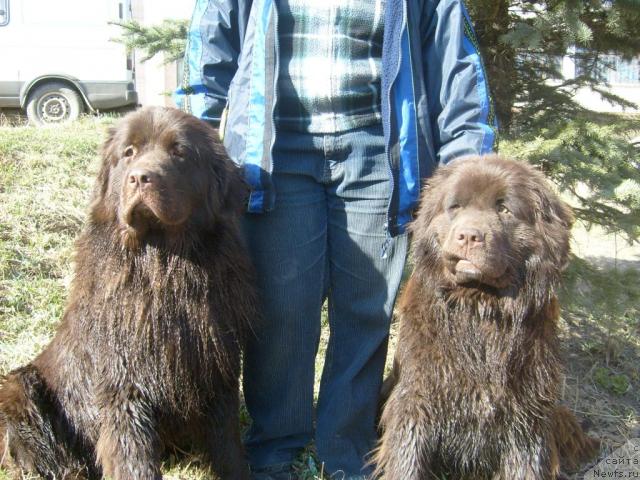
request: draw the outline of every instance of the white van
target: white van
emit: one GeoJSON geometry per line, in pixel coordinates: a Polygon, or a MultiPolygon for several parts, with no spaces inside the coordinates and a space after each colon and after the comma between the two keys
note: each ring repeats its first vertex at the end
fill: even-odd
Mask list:
{"type": "Polygon", "coordinates": [[[121,28],[107,22],[129,20],[131,15],[130,0],[0,0],[0,107],[19,107],[26,110],[29,120],[36,124],[59,123],[75,119],[85,109],[92,111],[114,108],[137,103],[137,95],[134,84],[133,57],[128,55],[124,46],[111,40],[121,35],[121,28]]]}

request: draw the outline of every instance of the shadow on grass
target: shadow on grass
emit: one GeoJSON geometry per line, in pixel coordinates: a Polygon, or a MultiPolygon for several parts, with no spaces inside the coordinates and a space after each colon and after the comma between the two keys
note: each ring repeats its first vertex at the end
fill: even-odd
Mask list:
{"type": "MultiPolygon", "coordinates": [[[[587,431],[601,440],[602,448],[599,458],[590,463],[595,464],[630,439],[640,437],[640,321],[640,263],[632,260],[617,260],[607,257],[586,260],[576,257],[567,271],[564,290],[562,295],[563,319],[561,334],[566,376],[562,394],[563,402],[578,415],[587,431]]],[[[571,477],[575,480],[581,479],[590,466],[586,465],[571,477]]]]}

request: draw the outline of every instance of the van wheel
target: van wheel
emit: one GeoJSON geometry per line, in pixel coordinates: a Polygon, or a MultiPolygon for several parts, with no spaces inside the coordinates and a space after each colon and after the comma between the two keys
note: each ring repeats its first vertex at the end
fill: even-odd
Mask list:
{"type": "Polygon", "coordinates": [[[26,110],[27,116],[30,122],[35,125],[47,125],[67,123],[77,119],[83,110],[84,105],[80,96],[74,89],[63,83],[55,82],[50,82],[37,86],[29,95],[26,110]]]}

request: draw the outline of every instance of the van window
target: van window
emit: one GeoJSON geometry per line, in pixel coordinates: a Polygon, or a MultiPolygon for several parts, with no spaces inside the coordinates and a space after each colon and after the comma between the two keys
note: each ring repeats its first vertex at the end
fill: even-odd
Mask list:
{"type": "Polygon", "coordinates": [[[70,27],[106,27],[108,21],[118,21],[118,4],[112,0],[93,0],[89,9],[86,0],[63,0],[65,2],[36,0],[22,0],[24,21],[26,25],[41,26],[55,26],[59,28],[70,27]]]}
{"type": "Polygon", "coordinates": [[[0,26],[4,26],[8,24],[9,22],[9,0],[0,0],[0,26]]]}

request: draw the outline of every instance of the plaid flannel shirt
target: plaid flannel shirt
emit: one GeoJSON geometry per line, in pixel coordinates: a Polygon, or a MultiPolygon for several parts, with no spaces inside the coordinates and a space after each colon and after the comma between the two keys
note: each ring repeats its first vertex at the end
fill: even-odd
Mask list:
{"type": "Polygon", "coordinates": [[[279,107],[276,118],[279,128],[316,133],[327,133],[344,131],[373,124],[381,120],[380,105],[380,79],[383,32],[383,0],[282,0],[279,4],[280,72],[278,82],[279,107]]]}

